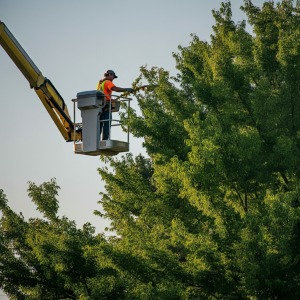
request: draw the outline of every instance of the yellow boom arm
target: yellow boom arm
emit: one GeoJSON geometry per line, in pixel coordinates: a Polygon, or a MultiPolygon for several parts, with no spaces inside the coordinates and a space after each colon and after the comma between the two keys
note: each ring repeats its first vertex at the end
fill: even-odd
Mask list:
{"type": "MultiPolygon", "coordinates": [[[[15,38],[8,29],[4,23],[0,21],[0,44],[4,49],[25,77],[29,82],[31,88],[34,88],[35,91],[53,120],[60,132],[66,141],[72,141],[74,138],[74,125],[71,119],[66,105],[63,99],[55,88],[51,81],[44,77],[40,71],[27,54],[15,38]]],[[[75,140],[81,139],[81,131],[76,132],[75,140]]]]}

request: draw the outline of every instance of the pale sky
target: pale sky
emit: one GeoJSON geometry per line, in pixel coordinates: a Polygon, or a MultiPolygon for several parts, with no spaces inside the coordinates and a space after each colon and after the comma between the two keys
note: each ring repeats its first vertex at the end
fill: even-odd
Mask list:
{"type": "MultiPolygon", "coordinates": [[[[139,67],[143,65],[162,67],[173,75],[177,73],[172,53],[177,51],[178,45],[187,46],[191,40],[190,33],[196,33],[201,40],[210,41],[214,20],[210,10],[220,7],[221,0],[196,0],[174,1],[154,0],[150,1],[136,0],[95,1],[59,0],[46,1],[42,0],[0,0],[0,17],[40,70],[44,76],[50,79],[65,101],[73,117],[73,107],[70,101],[80,92],[95,89],[98,81],[107,69],[113,69],[119,77],[113,82],[119,87],[129,87],[139,74],[139,67]]],[[[74,155],[72,143],[66,143],[34,91],[30,89],[28,82],[0,45],[0,126],[1,130],[0,167],[0,189],[4,190],[11,208],[17,213],[22,212],[26,219],[33,217],[41,217],[27,195],[28,181],[33,181],[38,185],[55,177],[61,188],[59,195],[59,216],[65,215],[80,227],[86,222],[91,222],[96,228],[97,232],[102,232],[109,222],[93,215],[93,210],[102,208],[97,203],[100,198],[99,192],[104,191],[104,185],[97,171],[103,164],[98,157],[74,155]]],[[[233,20],[240,21],[247,17],[238,8],[243,4],[243,0],[232,0],[233,20]]],[[[130,150],[134,155],[145,154],[142,144],[142,139],[131,138],[130,150]]],[[[264,0],[252,0],[253,4],[261,6],[264,0]]],[[[0,290],[0,300],[7,299],[0,290]]],[[[135,99],[132,106],[137,108],[135,99]]]]}

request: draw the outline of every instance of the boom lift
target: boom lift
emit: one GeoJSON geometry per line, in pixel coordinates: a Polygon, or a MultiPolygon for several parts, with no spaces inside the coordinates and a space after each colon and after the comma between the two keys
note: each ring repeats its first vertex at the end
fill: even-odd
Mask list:
{"type": "MultiPolygon", "coordinates": [[[[100,141],[100,115],[106,103],[106,95],[99,91],[90,91],[78,93],[77,98],[72,100],[74,104],[74,122],[72,121],[65,103],[63,99],[50,80],[43,76],[41,72],[27,54],[3,22],[0,21],[0,44],[4,49],[25,77],[38,96],[65,140],[65,141],[74,143],[74,153],[94,156],[102,154],[108,156],[116,155],[120,152],[129,152],[129,131],[127,127],[127,142],[111,140],[111,129],[109,133],[109,140],[104,141],[100,141]],[[75,102],[80,111],[81,109],[82,123],[75,123],[75,102]]],[[[118,101],[110,101],[110,112],[118,112],[121,101],[127,101],[129,105],[132,99],[118,96],[118,101]]],[[[116,126],[121,125],[120,120],[109,119],[110,124],[114,121],[119,123],[110,126],[116,126]]]]}

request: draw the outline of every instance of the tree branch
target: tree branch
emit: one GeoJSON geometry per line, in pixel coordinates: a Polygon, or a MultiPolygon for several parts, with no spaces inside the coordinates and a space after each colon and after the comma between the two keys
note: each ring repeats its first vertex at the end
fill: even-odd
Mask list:
{"type": "Polygon", "coordinates": [[[237,190],[237,189],[233,183],[232,185],[238,196],[241,202],[241,204],[245,212],[246,212],[244,203],[238,191],[237,190]]]}

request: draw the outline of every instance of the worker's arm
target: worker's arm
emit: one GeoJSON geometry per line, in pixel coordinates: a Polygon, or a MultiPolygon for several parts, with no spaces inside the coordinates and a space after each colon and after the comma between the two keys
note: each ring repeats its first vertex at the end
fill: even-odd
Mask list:
{"type": "Polygon", "coordinates": [[[128,92],[133,93],[134,91],[133,89],[129,88],[122,88],[115,86],[111,88],[112,91],[119,92],[128,92]]]}

